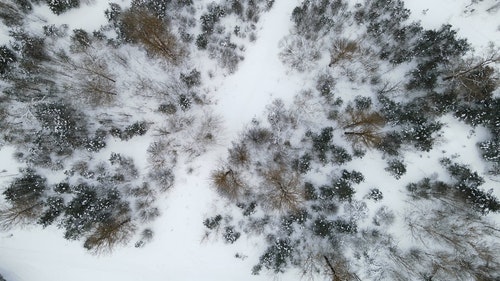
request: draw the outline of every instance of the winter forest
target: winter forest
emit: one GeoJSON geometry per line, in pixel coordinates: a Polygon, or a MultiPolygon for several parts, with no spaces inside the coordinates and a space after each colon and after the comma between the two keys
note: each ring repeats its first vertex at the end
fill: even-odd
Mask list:
{"type": "Polygon", "coordinates": [[[340,281],[373,280],[500,280],[500,4],[499,0],[444,0],[463,22],[458,27],[431,11],[433,1],[400,0],[0,0],[0,281],[85,280],[317,280],[340,281]],[[464,36],[471,26],[482,35],[481,40],[464,36]],[[473,19],[483,19],[487,27],[472,25],[473,19]]]}

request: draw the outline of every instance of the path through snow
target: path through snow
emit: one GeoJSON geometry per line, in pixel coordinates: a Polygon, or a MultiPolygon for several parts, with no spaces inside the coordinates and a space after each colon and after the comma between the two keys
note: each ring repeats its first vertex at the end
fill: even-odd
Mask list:
{"type": "Polygon", "coordinates": [[[301,79],[279,60],[279,41],[288,34],[291,26],[291,14],[294,8],[301,2],[297,0],[287,0],[285,1],[275,1],[273,8],[267,13],[263,15],[259,26],[262,27],[254,44],[249,44],[244,61],[240,63],[238,72],[224,80],[216,95],[218,99],[217,110],[224,118],[227,131],[232,141],[238,132],[255,117],[260,115],[268,104],[274,99],[279,98],[289,99],[296,94],[301,87],[301,79]]]}

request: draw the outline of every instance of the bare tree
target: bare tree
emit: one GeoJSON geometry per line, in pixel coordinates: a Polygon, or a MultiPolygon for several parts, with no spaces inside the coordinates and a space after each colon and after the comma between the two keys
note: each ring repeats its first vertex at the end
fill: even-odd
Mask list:
{"type": "Polygon", "coordinates": [[[164,22],[154,15],[149,13],[144,9],[131,9],[122,13],[122,22],[124,35],[130,41],[140,43],[148,51],[153,54],[162,56],[172,63],[176,64],[180,62],[184,54],[179,45],[176,37],[171,32],[167,23],[164,22]]]}
{"type": "Polygon", "coordinates": [[[243,193],[246,186],[244,182],[241,178],[238,172],[233,170],[229,168],[220,168],[212,172],[211,177],[212,183],[217,189],[221,194],[231,199],[236,199],[240,197],[243,193]]]}
{"type": "Polygon", "coordinates": [[[110,252],[118,245],[126,244],[131,238],[137,227],[134,225],[129,217],[125,218],[115,218],[108,221],[102,222],[98,225],[92,234],[86,239],[83,246],[94,254],[101,254],[105,253],[110,252]]]}
{"type": "Polygon", "coordinates": [[[377,112],[349,108],[346,112],[345,116],[341,122],[343,126],[345,137],[355,144],[361,144],[367,147],[373,147],[380,143],[382,139],[380,132],[381,127],[385,126],[385,119],[377,112]]]}
{"type": "Polygon", "coordinates": [[[27,201],[17,202],[9,208],[1,209],[0,212],[0,229],[5,230],[13,228],[13,227],[26,225],[35,222],[40,216],[41,212],[43,208],[43,202],[39,201],[33,201],[25,200],[27,201]]]}
{"type": "Polygon", "coordinates": [[[352,60],[357,52],[360,50],[358,42],[344,38],[340,38],[335,40],[330,51],[331,56],[329,66],[330,67],[336,64],[340,61],[345,60],[352,60]]]}
{"type": "Polygon", "coordinates": [[[296,210],[300,207],[304,197],[302,190],[300,189],[302,181],[298,173],[287,170],[283,165],[277,168],[271,168],[264,172],[264,192],[266,199],[274,209],[281,210],[296,210]]]}

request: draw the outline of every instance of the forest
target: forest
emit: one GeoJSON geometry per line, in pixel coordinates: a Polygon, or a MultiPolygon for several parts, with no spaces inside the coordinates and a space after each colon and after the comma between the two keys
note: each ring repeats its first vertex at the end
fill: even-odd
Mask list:
{"type": "MultiPolygon", "coordinates": [[[[289,75],[295,75],[303,86],[271,100],[262,112],[253,112],[255,117],[232,134],[228,134],[215,83],[235,75],[247,60],[246,55],[259,40],[259,23],[279,5],[275,0],[236,0],[206,1],[180,0],[133,0],[128,3],[110,2],[104,12],[106,23],[95,30],[71,29],[71,24],[43,24],[36,11],[46,6],[55,18],[92,4],[90,0],[0,0],[0,19],[9,39],[0,43],[0,148],[13,147],[12,160],[22,168],[0,186],[0,234],[29,226],[36,232],[52,227],[67,241],[78,241],[91,256],[113,256],[117,248],[136,247],[140,252],[159,239],[154,228],[165,212],[177,211],[163,207],[173,189],[185,189],[183,177],[196,177],[195,163],[200,160],[209,172],[201,182],[216,198],[196,226],[201,243],[218,243],[239,261],[254,253],[233,253],[241,240],[259,241],[260,249],[251,260],[255,261],[245,274],[278,276],[293,271],[307,280],[500,280],[500,199],[500,96],[499,83],[500,47],[493,42],[479,51],[448,22],[433,30],[413,20],[403,0],[303,0],[289,12],[289,32],[280,39],[278,59],[289,75]],[[212,153],[216,155],[210,163],[203,160],[212,153]],[[450,139],[464,145],[454,149],[450,139]]],[[[253,99],[262,99],[266,93],[253,93],[253,99]]],[[[474,0],[470,5],[485,3],[474,0]]]]}

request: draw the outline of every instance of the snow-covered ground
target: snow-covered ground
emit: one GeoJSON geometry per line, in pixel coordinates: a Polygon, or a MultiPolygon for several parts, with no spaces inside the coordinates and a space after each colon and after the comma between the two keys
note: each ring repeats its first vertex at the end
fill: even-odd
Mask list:
{"type": "MultiPolygon", "coordinates": [[[[208,181],[210,172],[226,154],[227,147],[253,118],[259,116],[272,99],[281,98],[287,102],[304,87],[300,75],[284,66],[278,58],[280,40],[289,33],[291,25],[290,18],[293,8],[299,4],[299,0],[278,0],[268,13],[263,14],[257,26],[257,40],[247,45],[244,59],[235,74],[208,81],[206,87],[215,90],[211,93],[216,101],[215,112],[223,118],[225,131],[220,144],[213,150],[176,170],[177,181],[174,187],[161,196],[161,217],[155,221],[153,226],[155,234],[153,241],[142,248],[134,248],[132,243],[125,247],[119,247],[112,254],[97,257],[88,254],[79,242],[63,240],[59,229],[52,227],[42,230],[40,226],[0,232],[0,273],[9,281],[17,281],[144,280],[153,281],[158,280],[270,280],[275,277],[264,274],[257,276],[250,275],[251,267],[256,264],[264,246],[252,240],[241,239],[229,246],[222,241],[204,240],[202,220],[212,214],[216,204],[226,204],[213,191],[208,181]],[[236,252],[247,258],[235,258],[236,252]]],[[[412,10],[414,19],[421,20],[424,27],[436,28],[445,23],[450,23],[477,48],[482,49],[490,41],[500,43],[500,13],[485,11],[499,1],[485,1],[478,4],[475,11],[467,10],[468,0],[457,1],[453,0],[433,1],[407,0],[407,6],[412,10]]],[[[96,0],[92,6],[85,5],[79,10],[71,11],[50,23],[70,23],[70,28],[85,27],[93,30],[103,22],[102,12],[108,5],[108,1],[96,0]],[[93,20],[88,20],[87,14],[100,14],[93,20]]],[[[444,129],[443,140],[450,141],[444,146],[435,149],[462,152],[460,157],[466,158],[468,163],[473,163],[475,170],[484,170],[476,152],[466,153],[476,149],[474,140],[453,142],[468,136],[444,129]]],[[[0,186],[17,174],[19,167],[15,166],[10,148],[4,147],[0,152],[0,186]]],[[[372,174],[366,173],[367,177],[377,178],[381,185],[387,181],[379,175],[384,171],[372,170],[372,174]]],[[[286,275],[281,276],[282,280],[301,280],[300,275],[290,270],[286,275]]],[[[433,168],[416,166],[408,174],[429,173],[433,168]]],[[[395,200],[399,194],[397,190],[386,197],[387,202],[395,200]]],[[[419,162],[419,154],[406,159],[411,164],[419,162]]],[[[49,18],[50,10],[40,12],[49,18]]],[[[0,31],[0,43],[6,36],[0,31]]],[[[494,194],[500,195],[498,187],[494,194]]]]}

